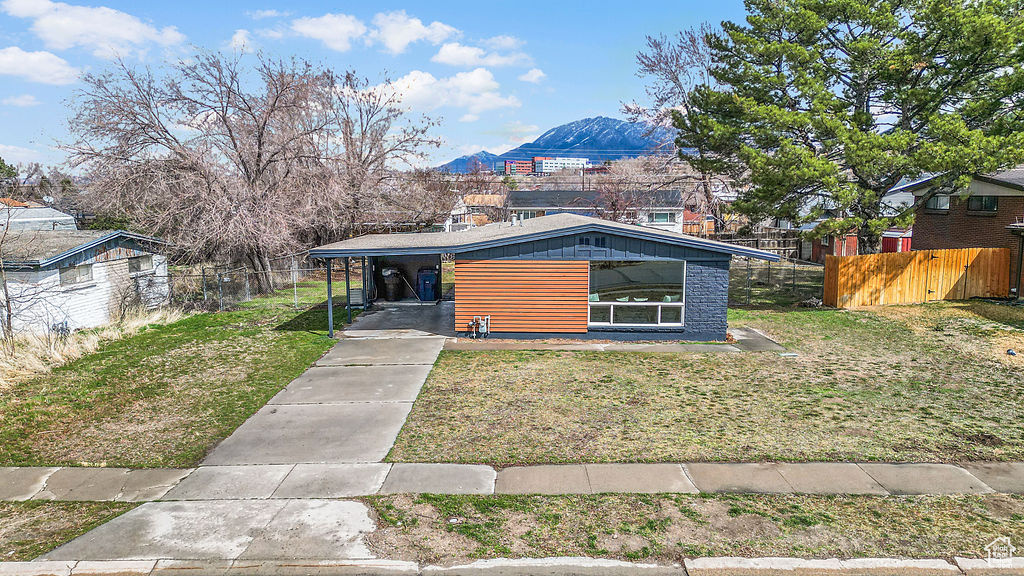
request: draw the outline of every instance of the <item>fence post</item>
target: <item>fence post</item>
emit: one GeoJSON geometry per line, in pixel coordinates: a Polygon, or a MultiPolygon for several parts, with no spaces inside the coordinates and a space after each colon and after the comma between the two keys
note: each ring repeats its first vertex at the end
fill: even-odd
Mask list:
{"type": "Polygon", "coordinates": [[[792,268],[792,291],[795,295],[797,291],[796,288],[796,282],[797,268],[796,261],[794,258],[792,268]]]}
{"type": "Polygon", "coordinates": [[[767,281],[766,283],[769,288],[771,287],[772,270],[771,265],[771,261],[768,261],[767,266],[767,281]]]}
{"type": "Polygon", "coordinates": [[[219,299],[219,310],[224,310],[223,295],[223,281],[222,274],[218,271],[217,276],[219,299]]]}
{"type": "Polygon", "coordinates": [[[205,266],[201,268],[202,280],[201,279],[202,284],[203,298],[204,304],[208,300],[207,296],[206,275],[205,270],[205,266]]]}
{"type": "Polygon", "coordinates": [[[751,293],[751,258],[747,256],[747,264],[746,287],[746,305],[750,305],[751,293]]]}
{"type": "Polygon", "coordinates": [[[293,296],[294,306],[297,310],[298,306],[297,287],[298,272],[296,260],[293,256],[291,259],[291,278],[293,286],[293,296]]]}
{"type": "Polygon", "coordinates": [[[251,300],[250,286],[249,275],[247,268],[243,267],[243,272],[245,276],[245,296],[247,302],[251,300]]]}

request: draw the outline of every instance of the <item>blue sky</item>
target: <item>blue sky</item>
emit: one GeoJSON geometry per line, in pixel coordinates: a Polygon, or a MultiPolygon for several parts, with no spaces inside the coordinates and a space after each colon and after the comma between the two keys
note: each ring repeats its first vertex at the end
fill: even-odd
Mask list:
{"type": "Polygon", "coordinates": [[[620,102],[643,96],[643,84],[635,75],[634,55],[643,45],[645,35],[672,32],[706,21],[743,18],[742,1],[546,2],[485,3],[440,1],[427,3],[294,1],[290,2],[175,1],[145,2],[113,0],[0,0],[0,155],[10,162],[59,162],[64,156],[53,146],[66,136],[67,101],[80,85],[75,78],[84,71],[97,72],[109,66],[115,53],[136,64],[160,65],[188,55],[196,47],[207,49],[258,49],[277,56],[300,56],[341,70],[352,69],[374,81],[388,77],[408,87],[407,105],[443,121],[434,133],[445,141],[444,146],[431,154],[431,165],[483,148],[498,154],[564,122],[599,115],[619,117],[620,102]]]}

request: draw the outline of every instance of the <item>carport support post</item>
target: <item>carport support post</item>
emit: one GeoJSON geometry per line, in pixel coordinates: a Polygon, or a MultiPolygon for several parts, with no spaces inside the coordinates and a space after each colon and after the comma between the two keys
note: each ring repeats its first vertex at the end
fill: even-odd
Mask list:
{"type": "Polygon", "coordinates": [[[361,259],[361,302],[362,310],[367,310],[367,274],[366,258],[364,255],[361,259]]]}
{"type": "Polygon", "coordinates": [[[329,258],[326,261],[327,289],[327,305],[328,309],[327,313],[328,317],[328,334],[329,338],[334,338],[333,307],[332,280],[332,263],[333,259],[329,258]]]}
{"type": "Polygon", "coordinates": [[[346,257],[345,260],[345,273],[346,295],[347,323],[351,325],[352,319],[352,307],[351,302],[350,279],[350,258],[346,257]]]}

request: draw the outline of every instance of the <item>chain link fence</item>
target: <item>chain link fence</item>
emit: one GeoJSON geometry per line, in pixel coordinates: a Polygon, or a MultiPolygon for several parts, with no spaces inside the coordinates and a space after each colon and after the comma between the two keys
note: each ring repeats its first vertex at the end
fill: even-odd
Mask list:
{"type": "Polygon", "coordinates": [[[814,263],[785,258],[778,262],[769,262],[757,259],[742,257],[734,257],[730,265],[729,305],[761,307],[768,306],[789,306],[814,299],[820,302],[823,292],[824,266],[814,263]]]}
{"type": "MultiPolygon", "coordinates": [[[[292,258],[271,260],[272,268],[264,275],[243,266],[201,266],[169,268],[167,278],[170,289],[170,304],[184,309],[219,310],[231,309],[256,298],[270,298],[281,304],[290,304],[296,308],[306,308],[326,303],[327,270],[323,261],[309,259],[303,255],[292,258]],[[269,283],[270,293],[263,293],[261,282],[269,283]]],[[[332,281],[336,305],[345,302],[345,275],[343,262],[338,261],[332,268],[332,281]]],[[[357,260],[353,260],[349,275],[354,303],[359,301],[362,283],[361,270],[357,260]]]]}

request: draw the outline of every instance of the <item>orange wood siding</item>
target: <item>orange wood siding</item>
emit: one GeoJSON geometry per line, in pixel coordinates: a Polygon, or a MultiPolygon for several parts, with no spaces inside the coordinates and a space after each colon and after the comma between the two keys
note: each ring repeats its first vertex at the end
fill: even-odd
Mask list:
{"type": "Polygon", "coordinates": [[[455,267],[455,331],[464,332],[474,316],[491,316],[490,330],[494,332],[542,332],[583,333],[587,332],[589,277],[589,261],[500,260],[457,260],[455,267]]]}

